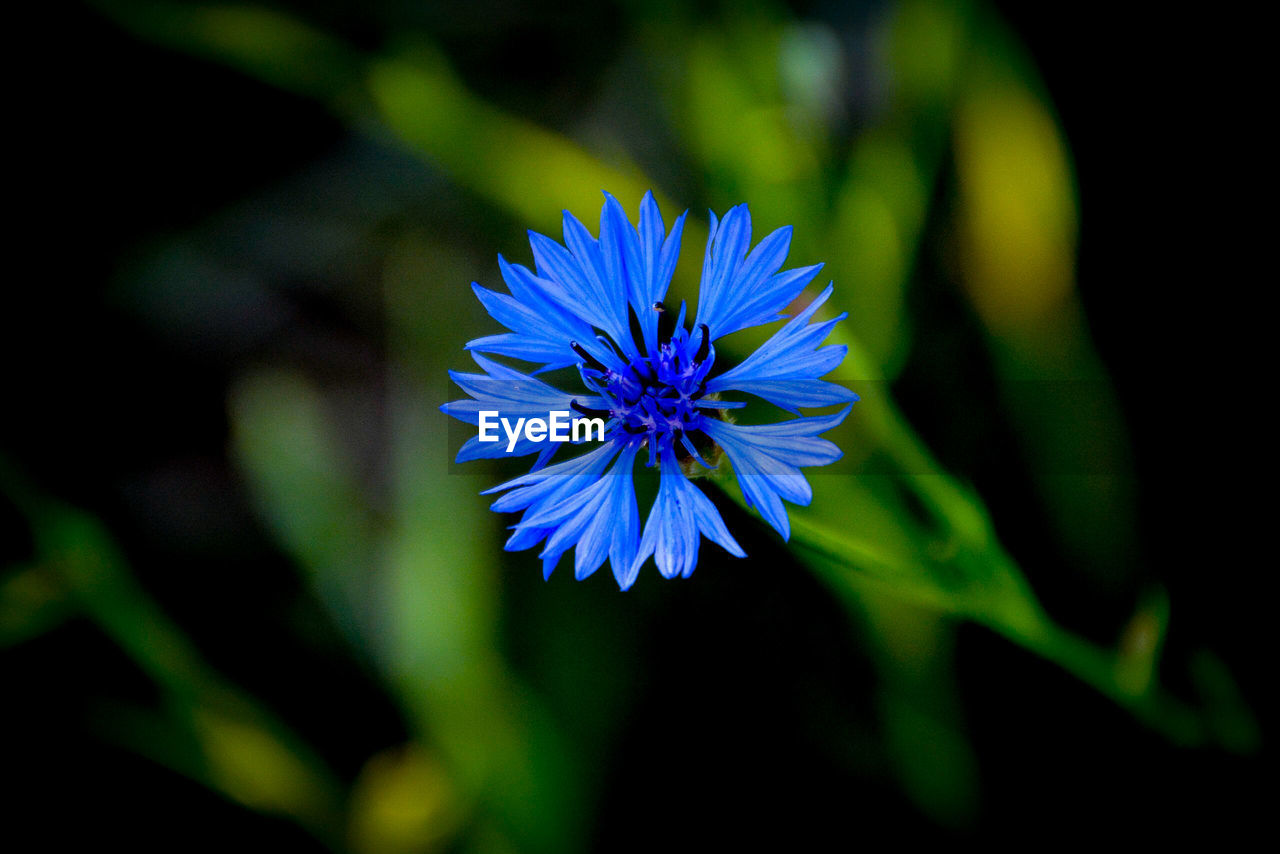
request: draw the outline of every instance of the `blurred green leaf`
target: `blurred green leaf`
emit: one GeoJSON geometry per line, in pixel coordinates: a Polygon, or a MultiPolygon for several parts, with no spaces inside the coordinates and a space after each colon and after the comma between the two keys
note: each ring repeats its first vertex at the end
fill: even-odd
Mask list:
{"type": "Polygon", "coordinates": [[[259,509],[285,547],[309,573],[320,596],[357,650],[367,649],[374,629],[367,608],[375,582],[368,571],[376,557],[376,529],[379,523],[353,472],[344,469],[345,458],[327,425],[321,397],[311,387],[289,372],[251,374],[234,388],[230,403],[236,452],[243,467],[250,473],[259,509]]]}
{"type": "MultiPolygon", "coordinates": [[[[571,775],[554,727],[536,702],[511,681],[489,635],[495,601],[490,565],[443,532],[462,514],[478,512],[464,478],[442,476],[443,424],[422,402],[436,398],[414,369],[394,381],[394,494],[386,517],[371,516],[358,487],[349,484],[314,390],[297,375],[252,378],[236,395],[237,440],[268,517],[340,615],[367,606],[369,589],[394,618],[390,637],[373,639],[378,659],[423,733],[429,732],[473,798],[487,792],[508,829],[545,851],[567,831],[577,795],[570,785],[554,795],[538,789],[544,774],[571,775]],[[377,580],[346,587],[356,568],[377,571],[377,580]]],[[[163,7],[155,26],[118,4],[102,7],[140,35],[221,60],[291,91],[310,93],[359,126],[374,116],[462,185],[540,229],[554,228],[557,207],[594,208],[601,188],[636,199],[648,184],[628,162],[604,163],[572,141],[497,110],[465,89],[436,48],[426,42],[356,59],[305,25],[246,7],[163,7]],[[296,57],[332,55],[337,77],[318,80],[302,66],[275,61],[276,50],[296,57]],[[251,36],[230,31],[227,22],[253,23],[251,36]]],[[[856,593],[865,585],[928,608],[973,619],[1057,662],[1179,741],[1194,742],[1207,737],[1202,717],[1117,665],[1117,657],[1059,629],[1042,612],[1019,569],[1000,546],[979,497],[942,472],[887,398],[867,397],[858,407],[867,442],[896,465],[897,479],[876,485],[829,477],[815,506],[866,511],[842,520],[795,511],[796,544],[834,589],[856,593]]],[[[827,242],[853,276],[867,275],[868,304],[852,319],[866,338],[838,331],[835,342],[851,344],[850,369],[865,377],[892,376],[905,353],[902,300],[943,153],[969,28],[969,5],[906,2],[891,25],[900,86],[879,132],[862,136],[850,157],[827,242]]],[[[657,24],[651,34],[660,55],[677,55],[678,121],[717,191],[749,199],[762,223],[795,223],[799,234],[817,234],[830,215],[823,164],[828,140],[812,119],[794,122],[781,69],[786,61],[786,23],[761,14],[683,37],[657,24]]],[[[964,199],[971,257],[986,276],[969,282],[977,310],[1003,335],[1008,317],[1043,317],[1070,292],[1075,210],[1066,158],[1042,103],[999,85],[961,91],[957,126],[958,172],[981,192],[964,199]],[[1010,286],[1030,268],[1043,274],[1032,289],[1010,286]],[[1009,256],[1010,235],[1026,237],[1022,256],[1009,256]]],[[[404,354],[416,332],[398,330],[404,354]]]]}
{"type": "Polygon", "coordinates": [[[1224,663],[1214,654],[1206,650],[1200,650],[1192,657],[1191,674],[1197,690],[1206,706],[1209,723],[1222,743],[1230,749],[1238,753],[1253,753],[1262,747],[1262,736],[1258,722],[1241,695],[1238,686],[1224,663]]]}
{"type": "MultiPolygon", "coordinates": [[[[461,810],[471,824],[493,822],[493,830],[529,851],[574,851],[580,844],[573,750],[536,698],[514,680],[498,650],[494,553],[474,547],[475,540],[490,541],[495,519],[474,499],[481,487],[476,476],[450,473],[445,416],[424,403],[434,397],[419,384],[414,332],[394,329],[393,350],[407,354],[400,364],[415,366],[389,378],[391,493],[375,496],[346,468],[349,460],[323,394],[303,374],[278,371],[247,376],[234,388],[231,404],[235,451],[263,513],[284,545],[305,568],[338,618],[361,627],[352,638],[370,657],[402,705],[417,737],[440,757],[461,810]]],[[[396,295],[405,282],[392,275],[387,279],[393,303],[410,298],[396,295]]],[[[417,317],[415,312],[394,312],[398,319],[417,317]]]]}
{"type": "Polygon", "coordinates": [[[16,645],[46,632],[61,624],[77,610],[65,587],[55,573],[48,568],[39,565],[10,568],[0,580],[0,648],[16,645]]]}
{"type": "Polygon", "coordinates": [[[1137,558],[1133,473],[1126,431],[1114,390],[1090,338],[1075,282],[1079,211],[1072,159],[1067,140],[1031,60],[1005,26],[989,14],[980,16],[975,37],[985,48],[966,57],[959,80],[954,125],[956,177],[956,230],[961,284],[985,331],[1003,404],[1066,558],[1101,584],[1116,585],[1132,577],[1137,558]]]}
{"type": "Polygon", "coordinates": [[[411,854],[438,849],[446,841],[458,822],[457,807],[447,771],[438,760],[414,743],[378,753],[367,762],[352,792],[349,838],[351,849],[358,854],[411,854]]]}
{"type": "Polygon", "coordinates": [[[880,679],[876,697],[887,750],[893,759],[892,767],[905,791],[926,814],[943,826],[958,828],[970,826],[976,817],[980,789],[976,758],[963,732],[954,668],[955,622],[932,610],[913,606],[901,600],[866,589],[855,596],[844,594],[848,607],[866,613],[871,629],[868,633],[880,679]]]}
{"type": "Polygon", "coordinates": [[[340,789],[328,768],[298,737],[248,695],[226,681],[203,660],[191,642],[136,582],[127,562],[102,524],[91,516],[38,494],[0,459],[0,487],[24,513],[31,525],[39,565],[47,568],[75,600],[76,607],[118,645],[163,691],[164,713],[128,711],[103,717],[103,733],[235,800],[262,811],[287,816],[325,843],[335,846],[342,815],[340,789]]]}
{"type": "Polygon", "coordinates": [[[560,226],[559,210],[590,210],[602,204],[601,190],[607,190],[628,204],[635,204],[651,186],[633,166],[623,163],[609,166],[565,138],[495,110],[466,91],[437,51],[424,47],[371,61],[367,72],[368,88],[384,120],[400,137],[445,170],[461,184],[500,205],[531,226],[554,233],[560,226]]]}
{"type": "Polygon", "coordinates": [[[355,78],[359,56],[341,41],[286,14],[258,5],[230,3],[183,3],[138,1],[94,0],[92,4],[139,37],[234,67],[246,74],[298,94],[331,103],[355,78]]]}

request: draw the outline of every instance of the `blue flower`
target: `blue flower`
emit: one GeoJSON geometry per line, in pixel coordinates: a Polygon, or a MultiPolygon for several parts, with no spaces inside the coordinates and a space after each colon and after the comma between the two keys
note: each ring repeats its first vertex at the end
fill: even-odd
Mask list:
{"type": "Polygon", "coordinates": [[[689,576],[696,566],[700,540],[704,536],[737,557],[745,556],[713,504],[685,472],[714,465],[722,452],[730,460],[745,501],[786,539],[791,529],[782,500],[807,506],[813,494],[800,468],[830,464],[841,457],[840,449],[818,435],[842,423],[857,395],[822,378],[844,360],[845,346],[820,346],[843,314],[825,322],[809,322],[833,292],[830,284],[746,360],[726,370],[716,364],[715,341],[736,331],[776,321],[821,269],[821,265],[781,271],[790,246],[791,227],[779,228],[750,250],[751,222],[745,203],[730,209],[721,221],[711,214],[696,317],[687,325],[685,304],[675,313],[663,303],[676,266],[687,211],[668,232],[651,193],[642,199],[638,226],[632,224],[617,201],[606,192],[597,239],[570,213],[564,212],[563,244],[530,231],[534,270],[498,258],[509,296],[472,284],[478,299],[507,332],[476,339],[466,345],[483,374],[449,373],[470,398],[443,405],[444,413],[479,426],[483,412],[514,422],[570,411],[605,422],[604,440],[587,454],[550,464],[561,443],[513,431],[507,441],[467,440],[457,460],[539,454],[531,472],[486,491],[504,494],[491,505],[496,512],[523,512],[505,546],[516,551],[540,544],[545,577],[572,548],[577,579],[591,575],[608,559],[621,589],[629,588],[651,555],[663,577],[689,576]],[[835,414],[756,426],[735,425],[726,412],[746,405],[722,397],[722,393],[749,393],[799,416],[800,408],[845,405],[835,414]],[[635,463],[643,450],[648,466],[659,468],[659,490],[642,529],[634,485],[635,463]],[[584,390],[570,395],[531,375],[575,366],[584,390]],[[487,357],[507,356],[539,366],[528,375],[487,357]]]}

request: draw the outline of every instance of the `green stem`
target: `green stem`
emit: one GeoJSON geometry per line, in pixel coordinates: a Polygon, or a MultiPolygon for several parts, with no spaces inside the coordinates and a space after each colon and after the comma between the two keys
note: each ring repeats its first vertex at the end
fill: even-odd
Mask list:
{"type": "MultiPolygon", "coordinates": [[[[917,475],[906,478],[916,489],[927,488],[919,497],[929,505],[950,514],[944,520],[951,532],[964,540],[956,554],[944,564],[931,565],[906,563],[873,544],[815,522],[803,512],[792,511],[792,540],[807,565],[844,600],[853,599],[870,589],[978,623],[1059,666],[1130,712],[1141,723],[1179,745],[1194,746],[1212,742],[1234,749],[1239,742],[1231,733],[1210,725],[1207,714],[1169,695],[1153,680],[1134,689],[1121,678],[1123,661],[1119,652],[1100,647],[1056,624],[1042,609],[1018,567],[984,525],[974,528],[974,520],[985,520],[985,514],[946,477],[939,475],[917,475]],[[944,586],[936,580],[944,568],[950,577],[962,576],[966,583],[960,588],[944,586]]],[[[913,436],[900,437],[897,448],[927,456],[913,436]]],[[[729,490],[722,479],[719,484],[737,504],[746,506],[738,489],[729,490]]],[[[1249,723],[1239,718],[1230,725],[1237,730],[1249,723]]],[[[1235,713],[1248,716],[1241,708],[1235,713]]]]}
{"type": "Polygon", "coordinates": [[[1140,693],[1127,689],[1120,680],[1120,656],[1115,652],[1101,647],[1055,624],[1046,617],[1034,627],[1016,627],[988,620],[977,620],[1006,638],[1056,664],[1127,710],[1144,725],[1158,732],[1171,741],[1182,746],[1201,746],[1220,739],[1207,723],[1202,713],[1174,697],[1154,682],[1140,693]]]}
{"type": "Polygon", "coordinates": [[[938,469],[932,457],[890,402],[882,406],[885,430],[881,434],[883,445],[918,493],[920,499],[944,519],[952,533],[969,536],[967,545],[1000,568],[997,575],[1014,580],[1023,588],[1026,606],[1015,620],[998,610],[974,612],[970,617],[1057,665],[1125,708],[1146,725],[1161,732],[1173,742],[1185,745],[1203,744],[1212,735],[1199,714],[1190,707],[1168,694],[1154,682],[1138,694],[1125,688],[1119,680],[1120,664],[1118,652],[1103,648],[1059,626],[1043,610],[1030,589],[1020,568],[1004,551],[985,520],[985,512],[948,477],[923,472],[938,469]]]}

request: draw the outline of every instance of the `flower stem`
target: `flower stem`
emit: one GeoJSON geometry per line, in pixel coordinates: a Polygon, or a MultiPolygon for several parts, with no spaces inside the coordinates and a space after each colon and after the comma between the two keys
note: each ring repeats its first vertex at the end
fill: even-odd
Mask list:
{"type": "MultiPolygon", "coordinates": [[[[1249,711],[1233,697],[1218,697],[1217,708],[1194,708],[1168,693],[1156,680],[1158,638],[1148,644],[1146,658],[1138,661],[1123,649],[1106,649],[1054,623],[1039,603],[1019,566],[1001,546],[980,497],[945,474],[887,396],[864,395],[859,405],[864,439],[881,451],[936,523],[933,534],[946,546],[905,557],[842,527],[836,531],[800,508],[791,510],[792,542],[799,547],[801,559],[844,599],[858,596],[867,587],[984,625],[1007,639],[1056,664],[1130,712],[1141,723],[1181,746],[1213,744],[1245,753],[1256,745],[1256,726],[1249,711]]],[[[741,494],[719,478],[719,485],[741,506],[741,494]]],[[[909,538],[931,537],[929,531],[908,530],[909,538]]]]}

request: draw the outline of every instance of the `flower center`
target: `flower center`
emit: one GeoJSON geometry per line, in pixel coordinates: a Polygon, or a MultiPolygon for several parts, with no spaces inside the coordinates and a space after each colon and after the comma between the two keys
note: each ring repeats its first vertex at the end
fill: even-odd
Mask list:
{"type": "Polygon", "coordinates": [[[637,444],[648,443],[652,455],[674,445],[678,453],[683,456],[682,440],[686,434],[700,430],[705,417],[718,417],[718,410],[701,411],[696,404],[705,394],[705,383],[714,359],[706,325],[701,326],[696,336],[676,326],[664,309],[654,306],[661,312],[656,352],[627,360],[625,369],[609,368],[592,358],[576,342],[573,347],[585,360],[582,370],[584,382],[609,402],[608,412],[588,409],[574,401],[573,407],[583,414],[617,419],[615,438],[637,444]]]}

